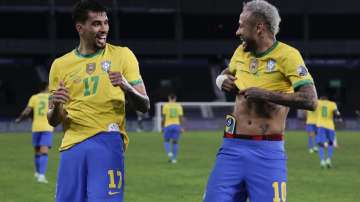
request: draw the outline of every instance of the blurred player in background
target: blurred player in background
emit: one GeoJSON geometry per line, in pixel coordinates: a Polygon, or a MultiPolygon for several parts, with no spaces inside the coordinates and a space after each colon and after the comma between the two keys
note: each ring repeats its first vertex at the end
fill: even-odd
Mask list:
{"type": "Polygon", "coordinates": [[[315,138],[317,130],[316,124],[317,122],[317,116],[318,110],[312,111],[308,111],[307,109],[306,114],[306,131],[308,134],[308,145],[309,153],[317,152],[318,150],[317,146],[315,144],[315,138]]]}
{"type": "Polygon", "coordinates": [[[340,113],[335,102],[330,101],[326,96],[321,96],[317,106],[319,111],[317,121],[317,132],[316,141],[319,146],[320,167],[325,168],[325,167],[330,168],[332,165],[333,147],[335,146],[336,140],[334,117],[337,121],[342,122],[342,117],[341,119],[340,113]],[[325,158],[325,148],[327,148],[327,158],[325,158]]]}
{"type": "Polygon", "coordinates": [[[162,121],[162,126],[164,134],[163,136],[164,138],[164,142],[165,150],[169,158],[169,162],[173,163],[177,163],[178,144],[181,132],[183,132],[182,124],[183,120],[183,110],[182,106],[178,103],[176,103],[177,98],[175,94],[170,94],[168,97],[168,103],[163,104],[162,112],[163,116],[162,121]],[[171,147],[172,145],[172,149],[171,151],[171,147]]]}
{"type": "Polygon", "coordinates": [[[317,96],[313,81],[298,50],[275,39],[279,29],[280,18],[277,8],[263,0],[254,0],[245,3],[239,20],[239,27],[235,34],[242,40],[242,44],[238,47],[232,57],[229,65],[216,80],[217,86],[222,90],[237,94],[233,114],[227,115],[223,143],[217,155],[216,161],[208,182],[204,198],[204,202],[245,202],[248,197],[251,202],[263,202],[286,201],[286,186],[287,178],[286,157],[284,146],[285,121],[290,107],[315,111],[317,103],[317,96]]]}
{"type": "Polygon", "coordinates": [[[128,137],[125,130],[125,97],[136,110],[144,112],[149,110],[150,104],[140,72],[137,59],[129,48],[112,45],[106,42],[109,29],[109,25],[106,8],[96,1],[90,0],[81,0],[74,6],[73,17],[80,40],[79,44],[74,50],[55,60],[52,65],[49,77],[49,88],[52,95],[50,101],[50,107],[48,115],[49,123],[54,126],[63,123],[65,133],[60,148],[61,152],[56,190],[56,202],[104,201],[111,202],[123,202],[124,180],[124,151],[128,143],[128,137]]]}
{"type": "Polygon", "coordinates": [[[39,89],[40,92],[32,96],[31,97],[26,108],[22,112],[19,117],[14,122],[19,123],[26,118],[33,114],[32,131],[32,143],[34,148],[35,154],[34,158],[35,170],[35,175],[34,175],[38,182],[43,183],[48,183],[48,182],[45,176],[47,168],[48,160],[48,152],[52,145],[53,133],[53,127],[49,125],[47,118],[49,96],[48,89],[48,83],[42,82],[39,89]]]}

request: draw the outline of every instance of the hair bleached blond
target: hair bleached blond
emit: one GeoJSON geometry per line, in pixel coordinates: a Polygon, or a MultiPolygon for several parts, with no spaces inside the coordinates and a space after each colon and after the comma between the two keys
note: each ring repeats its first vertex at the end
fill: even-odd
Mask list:
{"type": "Polygon", "coordinates": [[[249,11],[255,18],[259,18],[264,21],[268,28],[270,32],[274,34],[275,36],[279,31],[279,25],[281,21],[281,19],[277,8],[271,4],[264,0],[253,0],[248,2],[244,3],[243,7],[243,11],[249,11]]]}

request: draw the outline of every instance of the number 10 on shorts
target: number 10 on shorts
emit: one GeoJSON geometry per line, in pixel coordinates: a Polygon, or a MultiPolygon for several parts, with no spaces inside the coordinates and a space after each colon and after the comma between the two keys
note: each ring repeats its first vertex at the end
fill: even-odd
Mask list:
{"type": "Polygon", "coordinates": [[[279,187],[279,182],[273,182],[272,186],[274,190],[274,195],[273,202],[286,202],[286,182],[281,182],[281,187],[279,187]],[[280,197],[280,191],[281,193],[281,200],[280,197]]]}
{"type": "Polygon", "coordinates": [[[112,189],[116,189],[114,188],[121,189],[122,185],[122,174],[120,170],[114,171],[115,170],[108,170],[109,182],[109,188],[112,189]],[[118,183],[116,186],[115,181],[115,173],[116,171],[116,177],[118,178],[117,181],[118,179],[118,183]]]}

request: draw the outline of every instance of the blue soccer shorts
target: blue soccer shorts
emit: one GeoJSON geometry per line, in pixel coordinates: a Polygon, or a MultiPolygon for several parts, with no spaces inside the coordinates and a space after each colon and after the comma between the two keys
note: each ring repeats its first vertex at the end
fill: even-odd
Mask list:
{"type": "Polygon", "coordinates": [[[124,182],[124,157],[123,142],[121,134],[118,132],[101,132],[94,136],[87,139],[82,142],[75,145],[69,149],[61,152],[58,174],[56,192],[56,202],[123,202],[124,182]]]}
{"type": "Polygon", "coordinates": [[[317,133],[317,129],[316,124],[306,124],[306,131],[308,132],[312,132],[317,133]]]}
{"type": "Polygon", "coordinates": [[[335,140],[335,132],[334,130],[321,127],[318,127],[316,139],[316,143],[318,144],[322,144],[327,143],[332,146],[335,140]]]}
{"type": "Polygon", "coordinates": [[[41,131],[37,132],[33,132],[32,135],[32,143],[33,147],[46,146],[51,147],[52,145],[53,133],[50,131],[41,131]]]}
{"type": "Polygon", "coordinates": [[[284,141],[256,140],[250,140],[231,138],[224,138],[222,147],[219,149],[214,167],[209,177],[208,182],[204,196],[204,202],[246,202],[247,197],[252,202],[272,202],[277,201],[282,202],[286,202],[286,185],[287,179],[286,156],[284,148],[284,141]]]}
{"type": "Polygon", "coordinates": [[[171,125],[170,125],[164,128],[164,139],[167,140],[172,139],[178,141],[180,137],[181,130],[181,126],[177,124],[173,124],[171,125]]]}

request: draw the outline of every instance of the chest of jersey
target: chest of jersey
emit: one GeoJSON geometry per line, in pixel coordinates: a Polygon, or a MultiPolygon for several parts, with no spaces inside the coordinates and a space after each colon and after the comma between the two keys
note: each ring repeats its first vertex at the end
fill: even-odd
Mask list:
{"type": "Polygon", "coordinates": [[[263,58],[248,57],[244,58],[240,58],[236,59],[236,77],[238,78],[235,82],[239,89],[245,89],[251,87],[256,87],[265,89],[270,90],[284,92],[292,92],[291,83],[284,75],[281,71],[282,67],[280,62],[273,58],[269,57],[263,58]]]}
{"type": "Polygon", "coordinates": [[[75,100],[86,100],[92,102],[102,102],[108,98],[116,98],[124,100],[124,94],[119,87],[113,87],[108,76],[108,72],[111,68],[111,71],[121,71],[121,69],[114,67],[118,67],[121,65],[116,65],[116,61],[107,60],[106,58],[102,57],[96,57],[98,58],[84,59],[79,59],[75,61],[68,65],[69,68],[64,75],[65,86],[69,89],[69,93],[71,98],[75,100]]]}

